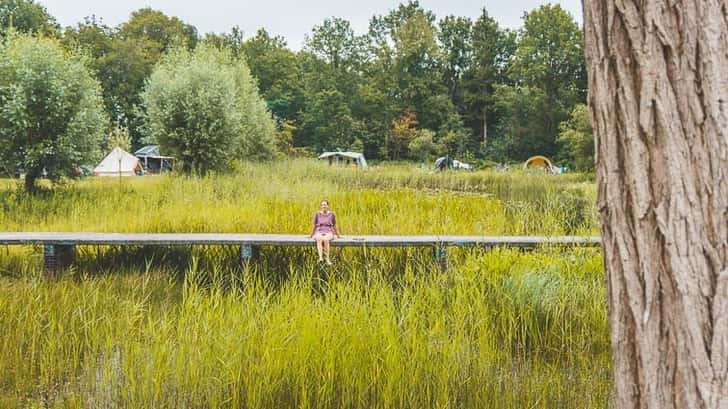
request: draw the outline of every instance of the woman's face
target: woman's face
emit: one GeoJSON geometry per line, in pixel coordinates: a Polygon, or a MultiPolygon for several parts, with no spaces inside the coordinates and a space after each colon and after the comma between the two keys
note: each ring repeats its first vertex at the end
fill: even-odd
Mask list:
{"type": "Polygon", "coordinates": [[[329,206],[328,203],[329,202],[323,201],[320,203],[320,207],[322,211],[328,211],[329,206]]]}

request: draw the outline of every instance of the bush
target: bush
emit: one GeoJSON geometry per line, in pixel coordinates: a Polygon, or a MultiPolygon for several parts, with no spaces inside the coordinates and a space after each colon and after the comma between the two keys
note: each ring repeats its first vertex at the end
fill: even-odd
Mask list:
{"type": "Polygon", "coordinates": [[[563,146],[563,155],[571,161],[577,170],[584,171],[594,171],[594,140],[592,128],[590,122],[589,111],[587,106],[583,104],[579,104],[572,111],[568,120],[561,123],[560,128],[559,141],[563,146]]]}

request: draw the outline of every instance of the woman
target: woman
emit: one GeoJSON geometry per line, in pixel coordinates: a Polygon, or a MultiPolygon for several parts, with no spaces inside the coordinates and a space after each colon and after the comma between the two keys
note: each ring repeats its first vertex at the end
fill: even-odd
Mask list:
{"type": "Polygon", "coordinates": [[[329,210],[329,204],[327,200],[323,200],[320,204],[321,210],[315,213],[312,232],[310,236],[316,240],[318,255],[318,262],[324,262],[323,255],[325,255],[327,264],[331,266],[330,255],[330,242],[334,236],[339,237],[340,236],[336,228],[336,218],[334,213],[329,210]]]}

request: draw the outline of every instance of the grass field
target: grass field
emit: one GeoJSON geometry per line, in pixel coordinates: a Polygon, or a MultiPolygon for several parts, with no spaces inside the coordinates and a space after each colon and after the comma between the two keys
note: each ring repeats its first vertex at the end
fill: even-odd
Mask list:
{"type": "MultiPolygon", "coordinates": [[[[462,249],[450,252],[450,271],[441,274],[429,251],[406,249],[334,249],[334,268],[316,267],[314,249],[264,249],[257,264],[246,269],[239,265],[235,249],[211,246],[190,248],[141,248],[81,247],[76,265],[55,283],[41,280],[41,252],[31,247],[0,248],[0,407],[73,407],[426,408],[579,408],[608,406],[611,385],[609,345],[602,260],[598,249],[546,248],[531,252],[504,249],[488,251],[462,249]]],[[[67,231],[309,233],[313,213],[322,197],[330,200],[343,234],[470,234],[480,235],[597,234],[593,184],[586,176],[480,172],[436,174],[402,164],[359,171],[331,168],[311,161],[293,160],[274,164],[241,164],[234,174],[201,178],[179,176],[79,181],[31,197],[14,188],[14,181],[0,180],[0,227],[7,231],[67,231]]]]}

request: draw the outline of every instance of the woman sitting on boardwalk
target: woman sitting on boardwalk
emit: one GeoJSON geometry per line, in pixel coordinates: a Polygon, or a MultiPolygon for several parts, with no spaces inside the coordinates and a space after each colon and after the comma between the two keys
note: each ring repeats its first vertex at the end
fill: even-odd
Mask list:
{"type": "Polygon", "coordinates": [[[329,204],[327,200],[323,200],[320,204],[321,210],[315,214],[311,236],[316,240],[318,255],[318,261],[323,262],[323,255],[325,255],[327,264],[331,265],[330,256],[330,242],[334,236],[339,237],[340,236],[336,228],[336,218],[334,213],[329,210],[329,204]]]}

